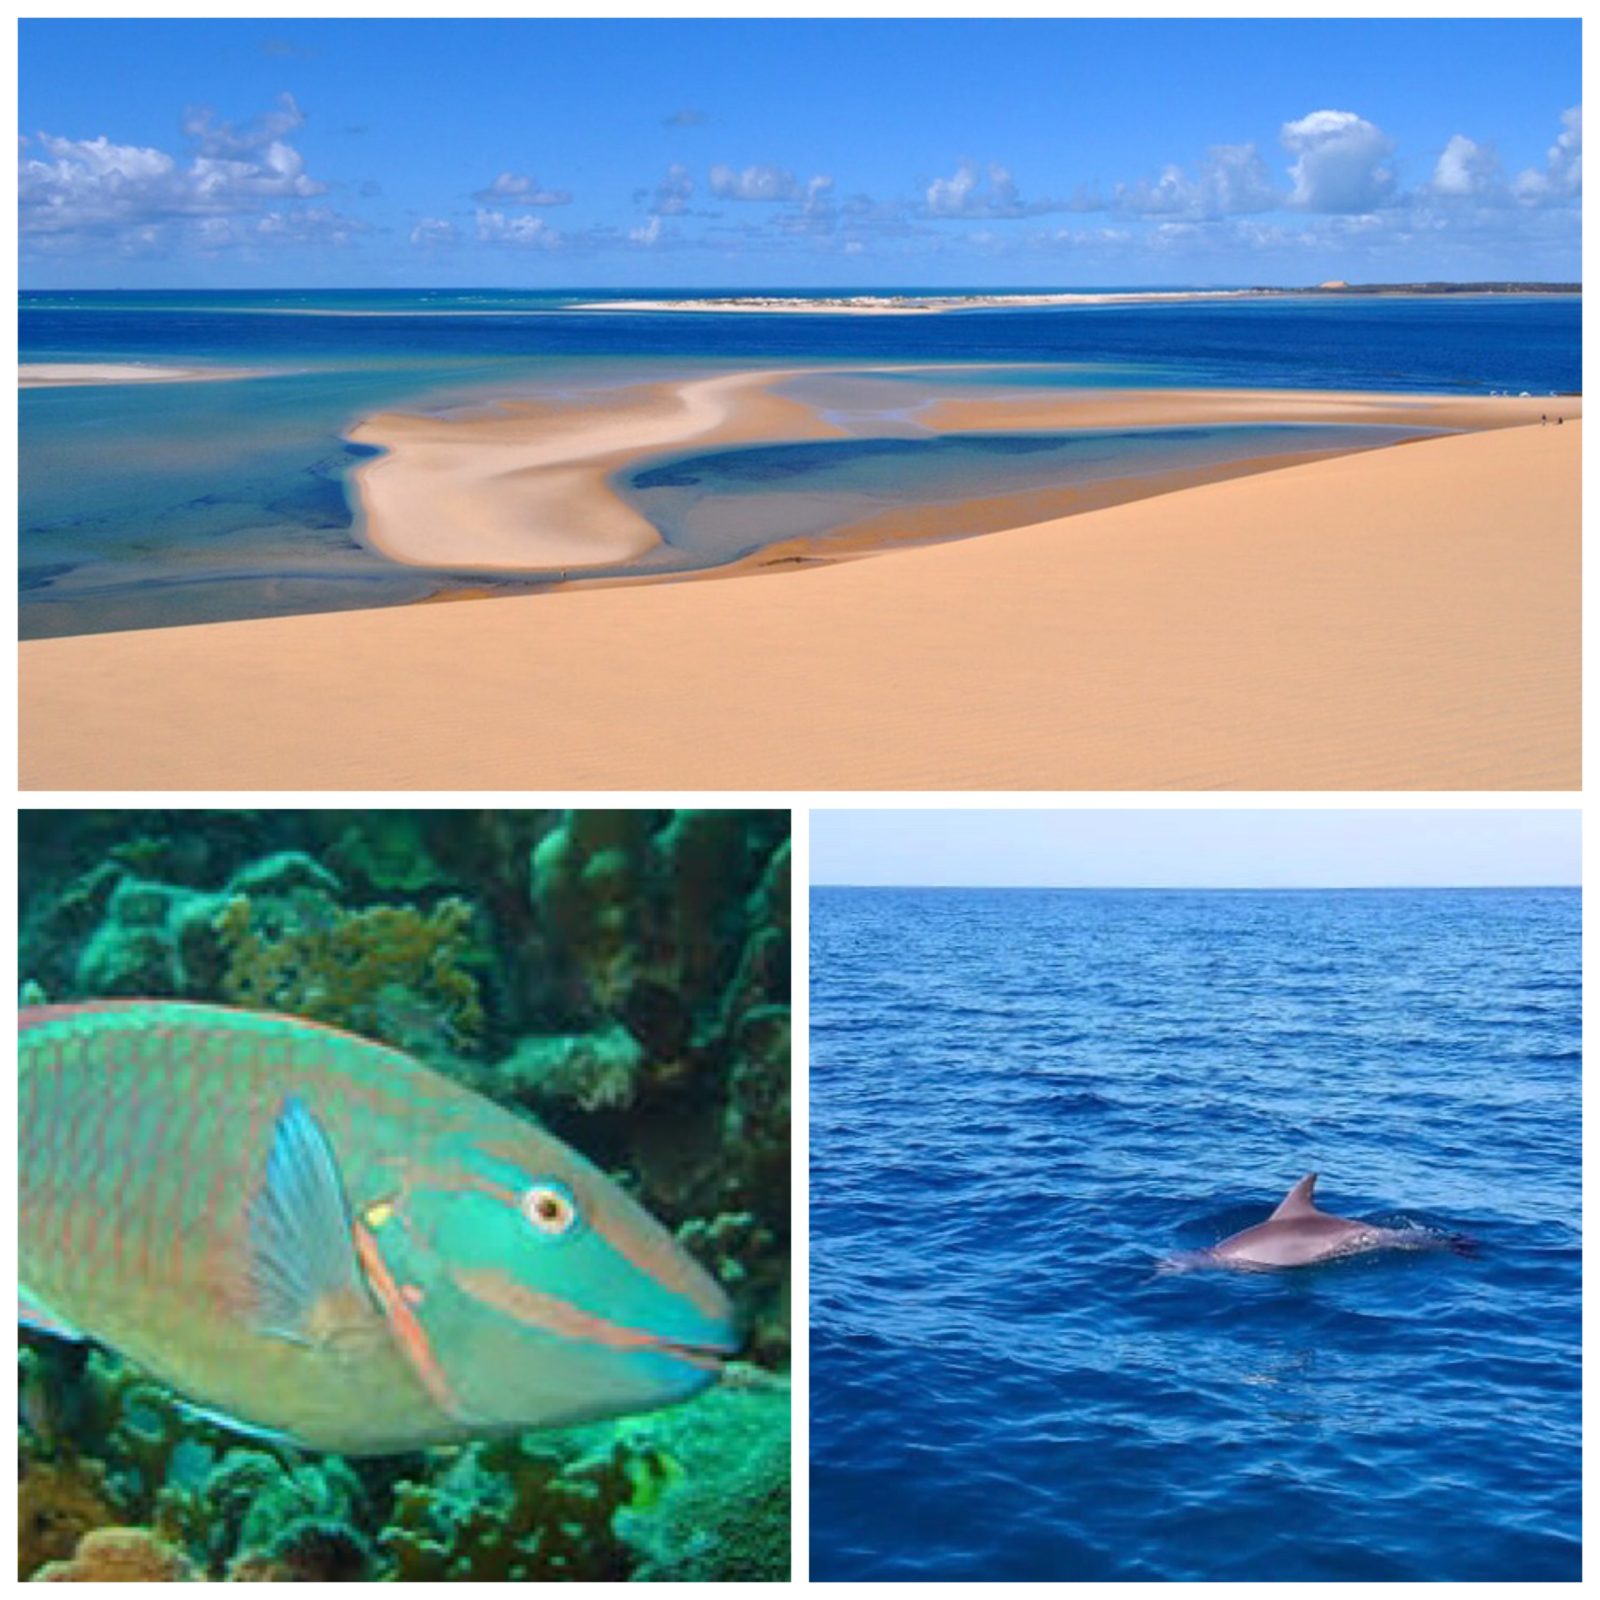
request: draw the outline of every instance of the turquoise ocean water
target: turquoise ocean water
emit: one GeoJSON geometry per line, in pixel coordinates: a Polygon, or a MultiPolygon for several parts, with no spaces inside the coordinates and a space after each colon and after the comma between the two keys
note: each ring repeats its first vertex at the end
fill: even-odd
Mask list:
{"type": "Polygon", "coordinates": [[[1464,392],[1577,390],[1580,305],[1576,297],[1205,302],[969,312],[923,318],[582,312],[576,304],[622,296],[481,290],[244,293],[23,294],[19,340],[22,361],[123,361],[251,368],[271,375],[238,382],[24,391],[20,398],[21,631],[25,637],[418,601],[479,574],[401,569],[365,548],[351,507],[346,475],[362,453],[342,436],[351,424],[380,409],[470,406],[513,394],[578,396],[609,385],[737,368],[805,364],[843,372],[890,363],[926,363],[963,370],[895,376],[847,419],[856,438],[842,451],[764,447],[748,460],[698,459],[694,497],[648,473],[690,471],[685,455],[640,465],[647,482],[619,485],[660,522],[668,542],[658,565],[703,566],[778,537],[921,499],[951,498],[968,481],[987,494],[1292,448],[1349,448],[1349,438],[1213,428],[1111,439],[978,445],[969,439],[904,446],[905,386],[1259,386],[1464,392]]]}

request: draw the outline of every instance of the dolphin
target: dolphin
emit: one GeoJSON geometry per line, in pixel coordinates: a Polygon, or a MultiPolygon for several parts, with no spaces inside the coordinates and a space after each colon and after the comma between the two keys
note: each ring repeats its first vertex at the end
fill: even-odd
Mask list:
{"type": "Polygon", "coordinates": [[[1312,1172],[1300,1180],[1265,1221],[1246,1228],[1207,1250],[1187,1253],[1163,1264],[1167,1270],[1178,1271],[1207,1267],[1259,1270],[1304,1266],[1385,1248],[1420,1249],[1452,1243],[1422,1229],[1392,1229],[1340,1217],[1318,1210],[1313,1197],[1318,1175],[1312,1172]]]}

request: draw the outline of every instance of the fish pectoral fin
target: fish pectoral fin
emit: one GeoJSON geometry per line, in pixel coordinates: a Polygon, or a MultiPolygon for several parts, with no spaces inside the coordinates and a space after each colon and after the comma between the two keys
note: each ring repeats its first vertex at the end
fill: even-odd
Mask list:
{"type": "Polygon", "coordinates": [[[373,1311],[352,1242],[352,1222],[337,1158],[322,1126],[299,1096],[289,1096],[279,1115],[262,1182],[249,1211],[248,1313],[262,1334],[314,1346],[328,1340],[331,1332],[373,1311]]]}
{"type": "Polygon", "coordinates": [[[18,1319],[20,1324],[34,1331],[41,1332],[60,1338],[77,1342],[83,1342],[83,1335],[19,1287],[18,1294],[18,1319]]]}

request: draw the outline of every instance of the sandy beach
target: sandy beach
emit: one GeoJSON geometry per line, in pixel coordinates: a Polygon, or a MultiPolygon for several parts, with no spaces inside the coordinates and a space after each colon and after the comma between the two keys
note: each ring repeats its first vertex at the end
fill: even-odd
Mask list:
{"type": "Polygon", "coordinates": [[[1571,400],[1565,426],[1541,427],[1534,421],[1217,481],[977,538],[757,578],[603,588],[554,595],[35,641],[21,646],[21,776],[26,789],[760,789],[1571,788],[1579,783],[1579,427],[1571,400]]]}
{"type": "Polygon", "coordinates": [[[18,370],[18,388],[118,385],[136,383],[163,383],[230,380],[258,375],[244,369],[190,368],[120,363],[20,363],[18,370]]]}

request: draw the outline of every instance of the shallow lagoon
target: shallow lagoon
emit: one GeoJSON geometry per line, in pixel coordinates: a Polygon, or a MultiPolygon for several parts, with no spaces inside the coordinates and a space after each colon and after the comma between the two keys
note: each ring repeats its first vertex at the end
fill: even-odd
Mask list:
{"type": "MultiPolygon", "coordinates": [[[[623,382],[671,379],[734,366],[954,363],[965,371],[939,375],[940,387],[1252,386],[1469,392],[1578,388],[1580,303],[1574,298],[1522,299],[1214,302],[957,313],[927,317],[645,315],[567,311],[572,295],[480,291],[322,294],[22,295],[19,328],[22,361],[130,361],[265,369],[279,375],[236,382],[24,391],[20,396],[20,628],[24,637],[402,603],[459,586],[522,588],[462,574],[399,569],[361,545],[345,487],[356,456],[342,438],[347,426],[381,409],[460,407],[508,394],[577,393],[623,382]]],[[[857,382],[842,402],[821,388],[818,403],[852,412],[847,425],[879,437],[913,433],[919,374],[877,374],[871,392],[857,382]]],[[[917,473],[956,470],[960,449],[944,444],[917,457],[917,473]]],[[[875,494],[888,469],[858,456],[851,467],[875,494]]]]}
{"type": "MultiPolygon", "coordinates": [[[[1285,454],[1376,448],[1431,431],[1372,425],[1250,424],[1221,426],[847,439],[755,446],[686,455],[627,474],[621,485],[677,552],[707,560],[728,560],[779,540],[819,537],[886,512],[1044,490],[1062,490],[1066,509],[1072,492],[1097,483],[1169,472],[1193,472],[1285,454]]],[[[980,507],[974,505],[968,533],[991,531],[980,507]]]]}

